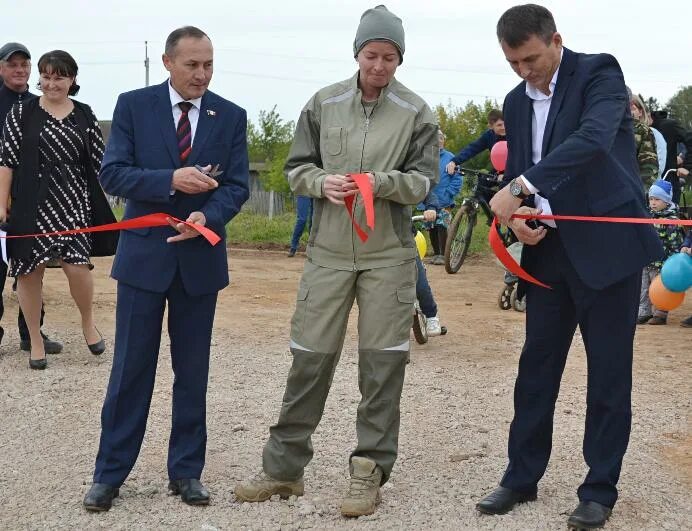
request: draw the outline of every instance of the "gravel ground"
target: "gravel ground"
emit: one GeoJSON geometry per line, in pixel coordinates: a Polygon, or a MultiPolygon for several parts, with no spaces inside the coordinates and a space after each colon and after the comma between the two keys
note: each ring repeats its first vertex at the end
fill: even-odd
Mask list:
{"type": "MultiPolygon", "coordinates": [[[[88,514],[80,504],[90,482],[100,428],[99,415],[112,359],[110,350],[99,359],[90,355],[80,337],[76,310],[61,272],[49,271],[46,281],[47,331],[65,342],[65,353],[50,357],[48,371],[29,371],[26,355],[17,351],[16,302],[7,296],[6,335],[0,350],[0,420],[0,529],[443,529],[564,529],[566,518],[576,505],[576,489],[586,471],[581,452],[585,404],[586,371],[583,344],[577,336],[568,362],[556,413],[553,455],[536,500],[500,517],[479,516],[473,505],[497,484],[506,463],[506,440],[512,413],[512,391],[523,333],[523,314],[497,309],[496,299],[501,286],[502,271],[491,259],[473,260],[458,275],[446,275],[442,268],[429,266],[428,271],[449,334],[414,348],[404,390],[399,458],[389,483],[383,488],[383,501],[374,515],[350,521],[339,516],[339,504],[348,482],[347,458],[355,442],[355,414],[358,401],[355,328],[351,325],[322,423],[314,436],[315,458],[305,471],[306,494],[303,498],[257,504],[238,504],[232,493],[235,482],[257,471],[268,426],[276,420],[290,360],[287,345],[289,321],[302,262],[276,253],[232,252],[233,285],[222,293],[217,314],[208,399],[208,447],[204,481],[212,494],[211,506],[191,508],[167,493],[166,457],[170,418],[171,371],[167,345],[164,341],[147,433],[138,462],[110,513],[88,514]]],[[[689,348],[692,332],[677,325],[692,309],[690,301],[663,327],[640,327],[636,340],[633,432],[620,483],[621,498],[606,529],[689,529],[692,525],[692,433],[689,423],[692,369],[689,348]]],[[[95,270],[98,325],[112,345],[115,283],[107,277],[111,261],[100,259],[95,270]]]]}

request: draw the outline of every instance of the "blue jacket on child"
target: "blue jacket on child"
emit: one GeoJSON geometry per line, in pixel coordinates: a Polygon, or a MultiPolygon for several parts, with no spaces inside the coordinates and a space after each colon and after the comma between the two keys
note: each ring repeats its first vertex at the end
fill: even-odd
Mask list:
{"type": "MultiPolygon", "coordinates": [[[[436,196],[439,205],[438,209],[443,208],[454,206],[454,199],[461,189],[462,181],[461,175],[457,173],[451,175],[447,173],[446,166],[455,156],[447,150],[440,148],[439,173],[440,179],[437,185],[432,189],[432,193],[436,196]]],[[[417,209],[421,210],[425,210],[426,203],[422,202],[417,205],[417,209]]]]}

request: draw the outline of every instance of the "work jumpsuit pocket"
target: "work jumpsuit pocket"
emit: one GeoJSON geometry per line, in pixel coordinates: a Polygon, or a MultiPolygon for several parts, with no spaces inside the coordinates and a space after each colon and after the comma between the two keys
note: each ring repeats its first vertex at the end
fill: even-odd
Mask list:
{"type": "Polygon", "coordinates": [[[415,301],[416,293],[416,289],[415,284],[411,285],[408,285],[397,288],[396,292],[399,303],[403,304],[412,305],[415,301]]]}
{"type": "Polygon", "coordinates": [[[308,313],[308,298],[310,289],[309,286],[301,284],[298,290],[295,310],[291,322],[291,338],[297,341],[302,335],[304,331],[306,318],[308,313]]]}
{"type": "Polygon", "coordinates": [[[326,153],[331,157],[343,157],[346,153],[346,141],[347,131],[342,127],[330,127],[327,129],[326,148],[326,153]]]}

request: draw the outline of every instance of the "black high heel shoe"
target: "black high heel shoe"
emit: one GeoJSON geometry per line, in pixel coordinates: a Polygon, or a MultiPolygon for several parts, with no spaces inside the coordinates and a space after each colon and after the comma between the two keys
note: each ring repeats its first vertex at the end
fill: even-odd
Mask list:
{"type": "Polygon", "coordinates": [[[44,358],[40,359],[32,359],[31,357],[31,353],[29,353],[29,365],[31,369],[38,370],[42,370],[46,369],[47,365],[47,358],[44,353],[44,358]]]}
{"type": "MultiPolygon", "coordinates": [[[[94,355],[99,355],[103,353],[106,349],[105,342],[102,335],[98,329],[94,327],[97,332],[101,338],[98,342],[91,344],[86,343],[90,351],[94,355]]],[[[85,339],[86,342],[86,336],[85,339]]]]}

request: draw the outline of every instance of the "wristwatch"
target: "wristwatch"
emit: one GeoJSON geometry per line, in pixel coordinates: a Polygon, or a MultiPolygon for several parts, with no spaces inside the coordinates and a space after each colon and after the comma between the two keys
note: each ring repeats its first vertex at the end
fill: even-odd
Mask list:
{"type": "Polygon", "coordinates": [[[518,178],[514,178],[509,184],[509,189],[512,196],[522,199],[525,199],[529,196],[523,192],[523,188],[521,183],[518,178]]]}

